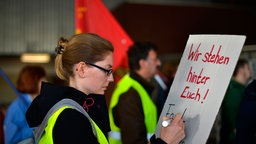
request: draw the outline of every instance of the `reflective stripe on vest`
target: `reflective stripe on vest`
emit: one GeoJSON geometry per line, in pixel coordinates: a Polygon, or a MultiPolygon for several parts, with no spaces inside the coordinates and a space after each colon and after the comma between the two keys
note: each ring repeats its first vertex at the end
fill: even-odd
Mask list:
{"type": "MultiPolygon", "coordinates": [[[[53,144],[52,132],[57,119],[60,114],[64,109],[69,108],[73,108],[69,106],[64,106],[62,107],[52,114],[52,115],[48,120],[47,126],[45,127],[45,131],[41,138],[40,137],[39,144],[53,144]]],[[[108,144],[108,141],[104,134],[93,120],[91,119],[92,122],[95,129],[96,129],[98,142],[101,144],[108,144]]]]}
{"type": "Polygon", "coordinates": [[[156,107],[151,98],[143,87],[136,81],[129,76],[129,74],[126,74],[119,82],[115,90],[114,91],[110,101],[109,110],[109,115],[110,121],[111,131],[109,134],[109,143],[112,144],[121,144],[121,139],[120,128],[115,125],[113,115],[112,110],[117,104],[119,100],[120,95],[128,91],[131,87],[135,89],[138,92],[141,99],[144,115],[144,120],[146,127],[147,131],[147,135],[148,141],[153,134],[155,130],[157,122],[157,111],[156,107]]]}
{"type": "MultiPolygon", "coordinates": [[[[120,132],[116,132],[112,131],[107,134],[109,134],[109,138],[110,137],[117,140],[121,140],[121,133],[120,132]]],[[[150,138],[151,138],[153,134],[152,133],[148,134],[150,133],[147,134],[147,139],[150,140],[150,138]]],[[[112,144],[112,143],[111,142],[111,144],[112,144]]]]}

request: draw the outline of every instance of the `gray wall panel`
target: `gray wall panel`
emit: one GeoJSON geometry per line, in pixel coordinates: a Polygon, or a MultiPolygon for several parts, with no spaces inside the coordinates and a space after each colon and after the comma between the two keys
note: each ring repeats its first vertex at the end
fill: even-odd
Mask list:
{"type": "Polygon", "coordinates": [[[54,53],[54,48],[59,37],[63,36],[66,37],[70,35],[74,34],[75,23],[74,14],[74,1],[70,0],[7,0],[1,0],[0,5],[0,41],[1,45],[0,50],[0,55],[18,55],[24,52],[41,52],[54,53]]]}

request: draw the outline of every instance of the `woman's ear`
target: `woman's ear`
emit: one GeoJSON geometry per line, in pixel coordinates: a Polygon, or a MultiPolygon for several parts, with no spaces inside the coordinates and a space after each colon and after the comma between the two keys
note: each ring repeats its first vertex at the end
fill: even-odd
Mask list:
{"type": "Polygon", "coordinates": [[[78,74],[79,77],[85,77],[85,72],[87,67],[85,63],[83,62],[79,62],[77,65],[76,69],[75,69],[78,74]]]}

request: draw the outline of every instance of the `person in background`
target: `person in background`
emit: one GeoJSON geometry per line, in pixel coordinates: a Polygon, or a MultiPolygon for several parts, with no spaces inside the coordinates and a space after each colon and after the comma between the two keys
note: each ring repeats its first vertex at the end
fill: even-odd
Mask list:
{"type": "Polygon", "coordinates": [[[235,143],[236,135],[236,131],[237,117],[240,105],[240,103],[243,97],[245,88],[249,81],[251,77],[251,70],[248,61],[244,59],[239,59],[237,63],[232,77],[228,87],[222,103],[221,110],[221,120],[220,139],[220,143],[223,144],[233,144],[235,143]]]}
{"type": "MultiPolygon", "coordinates": [[[[96,34],[90,33],[84,33],[80,34],[75,34],[68,39],[62,38],[59,39],[56,49],[55,69],[58,77],[68,82],[68,86],[59,86],[49,83],[43,83],[41,89],[40,95],[33,101],[26,114],[27,121],[30,127],[38,127],[46,121],[48,124],[43,128],[44,132],[39,138],[39,143],[74,144],[82,143],[85,144],[107,144],[108,142],[107,135],[110,129],[107,105],[104,95],[110,83],[114,81],[112,71],[113,61],[113,54],[114,48],[110,42],[96,34]],[[59,106],[52,113],[51,110],[57,106],[59,106]],[[48,115],[49,119],[45,119],[48,115]]],[[[178,115],[168,127],[163,128],[159,137],[168,142],[182,138],[176,131],[180,116],[178,115]],[[176,139],[170,139],[174,137],[176,139]]]]}
{"type": "Polygon", "coordinates": [[[176,133],[176,136],[168,136],[171,142],[166,141],[163,137],[157,138],[153,134],[155,130],[157,122],[157,110],[156,106],[152,100],[151,95],[154,89],[151,81],[153,77],[157,71],[157,67],[161,65],[161,63],[157,56],[156,47],[152,43],[146,42],[135,42],[129,49],[127,53],[128,57],[130,72],[124,76],[122,78],[118,83],[115,89],[111,98],[109,107],[109,111],[111,130],[112,130],[109,135],[110,144],[147,144],[150,140],[152,144],[153,143],[178,143],[185,137],[184,130],[184,124],[182,120],[180,115],[174,118],[177,123],[176,126],[171,133],[176,133]]]}
{"type": "Polygon", "coordinates": [[[4,104],[2,105],[0,105],[0,144],[4,144],[4,127],[3,129],[4,125],[4,120],[6,113],[6,112],[8,105],[4,104]]]}
{"type": "Polygon", "coordinates": [[[178,68],[179,62],[179,60],[172,60],[170,61],[169,61],[164,64],[163,65],[161,69],[162,74],[166,77],[167,77],[167,80],[164,81],[166,82],[168,87],[171,87],[172,84],[176,74],[178,68]]]}
{"type": "Polygon", "coordinates": [[[236,131],[237,129],[236,138],[236,144],[255,144],[256,142],[256,116],[255,112],[256,108],[256,81],[255,79],[246,87],[244,96],[241,102],[239,111],[238,116],[237,124],[236,131]]]}
{"type": "Polygon", "coordinates": [[[166,77],[158,70],[157,73],[156,73],[151,81],[152,85],[153,83],[154,88],[153,93],[152,91],[151,97],[156,106],[157,110],[157,117],[158,119],[162,111],[163,107],[168,95],[169,89],[169,87],[167,87],[167,83],[163,80],[168,78],[166,77]]]}
{"type": "Polygon", "coordinates": [[[155,88],[151,95],[152,99],[154,102],[157,108],[157,117],[159,117],[161,113],[166,100],[168,96],[169,91],[172,83],[174,79],[175,74],[177,69],[178,63],[174,62],[169,62],[164,64],[164,65],[159,68],[151,81],[155,88]]]}
{"type": "Polygon", "coordinates": [[[2,107],[0,110],[0,144],[4,144],[4,135],[3,128],[4,118],[5,116],[3,112],[2,111],[2,107]]]}
{"type": "Polygon", "coordinates": [[[23,67],[19,74],[17,81],[17,89],[20,93],[16,99],[11,103],[7,110],[4,122],[4,136],[5,144],[17,144],[18,142],[30,140],[33,136],[33,132],[32,134],[33,129],[28,126],[25,115],[27,110],[31,103],[34,98],[39,94],[42,81],[46,81],[46,72],[44,68],[40,66],[34,65],[29,65],[24,67],[23,67]]]}

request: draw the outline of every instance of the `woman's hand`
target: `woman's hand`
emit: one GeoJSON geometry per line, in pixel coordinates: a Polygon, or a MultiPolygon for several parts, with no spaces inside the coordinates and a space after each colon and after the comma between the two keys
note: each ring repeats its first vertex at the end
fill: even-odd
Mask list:
{"type": "MultiPolygon", "coordinates": [[[[184,123],[181,117],[183,116],[181,114],[177,114],[174,118],[170,123],[170,124],[165,127],[162,126],[161,129],[160,134],[160,138],[168,144],[179,144],[182,139],[184,139],[185,135],[184,127],[184,123]]],[[[168,117],[163,117],[163,121],[167,121],[171,119],[168,117]]]]}

